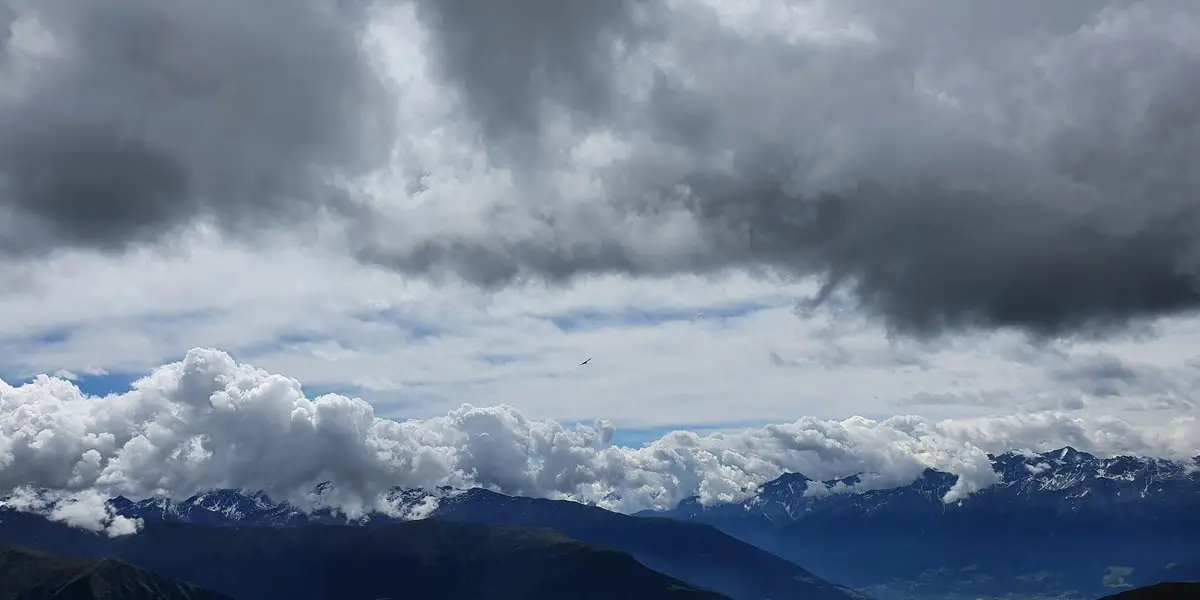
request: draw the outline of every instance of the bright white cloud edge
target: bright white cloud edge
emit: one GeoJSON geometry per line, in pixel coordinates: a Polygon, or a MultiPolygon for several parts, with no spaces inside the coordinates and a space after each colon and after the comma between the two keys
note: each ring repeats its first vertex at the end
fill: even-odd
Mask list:
{"type": "MultiPolygon", "coordinates": [[[[899,416],[880,421],[855,416],[841,421],[802,418],[793,422],[704,436],[678,431],[640,448],[614,447],[612,425],[566,427],[554,421],[529,419],[510,406],[478,407],[465,405],[440,417],[402,422],[376,417],[370,403],[334,393],[308,399],[297,380],[239,363],[222,351],[197,348],[181,361],[161,366],[136,382],[128,392],[103,398],[88,397],[67,379],[43,376],[19,388],[0,382],[0,489],[57,490],[76,500],[51,514],[73,524],[110,528],[110,533],[128,532],[131,525],[106,513],[101,500],[119,494],[136,499],[159,495],[180,498],[213,488],[250,488],[304,506],[315,484],[334,481],[337,492],[327,500],[350,513],[381,507],[381,498],[391,487],[481,486],[512,494],[591,501],[618,512],[667,507],[696,494],[704,502],[737,500],[784,472],[800,472],[820,480],[865,471],[872,487],[900,486],[929,467],[960,476],[945,500],[954,501],[998,481],[986,454],[1015,450],[1043,451],[1067,444],[1100,455],[1131,454],[1183,460],[1200,447],[1200,428],[1187,417],[1159,427],[1139,427],[1113,417],[1084,417],[1056,411],[935,422],[916,416],[899,416]]],[[[27,493],[17,495],[12,505],[37,510],[27,493]]]]}

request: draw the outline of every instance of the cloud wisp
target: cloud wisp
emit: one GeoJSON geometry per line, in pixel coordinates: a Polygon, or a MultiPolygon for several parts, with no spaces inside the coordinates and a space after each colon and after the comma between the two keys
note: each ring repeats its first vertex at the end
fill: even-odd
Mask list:
{"type": "MultiPolygon", "coordinates": [[[[910,415],[878,421],[857,417],[837,421],[808,418],[734,433],[702,435],[676,431],[637,449],[612,445],[614,428],[606,423],[570,428],[552,421],[528,420],[513,408],[464,406],[438,418],[404,421],[377,418],[367,402],[334,394],[308,398],[296,380],[241,364],[217,350],[193,349],[182,361],[164,365],[134,383],[130,391],[102,398],[84,396],[69,380],[44,376],[17,388],[0,382],[0,490],[45,490],[79,500],[60,518],[85,525],[105,516],[100,500],[118,494],[134,498],[162,495],[179,498],[213,488],[256,489],[305,507],[309,493],[318,482],[334,481],[337,494],[328,500],[351,513],[376,505],[391,487],[482,486],[513,494],[592,501],[619,512],[669,506],[696,494],[705,502],[737,499],[784,472],[800,472],[820,480],[865,472],[873,487],[905,484],[929,466],[959,475],[959,482],[947,497],[948,502],[997,482],[986,454],[1021,449],[1044,450],[1066,445],[1101,454],[1129,453],[1181,459],[1192,456],[1200,443],[1200,429],[1183,422],[1155,429],[1137,427],[1115,418],[1081,418],[1057,411],[935,422],[910,415]]],[[[25,508],[38,508],[37,502],[18,494],[25,508]]]]}
{"type": "Polygon", "coordinates": [[[599,272],[645,276],[743,269],[825,281],[813,304],[841,295],[897,330],[924,335],[959,327],[1015,327],[1041,335],[1097,330],[1196,308],[1200,227],[1194,198],[1199,150],[1196,70],[1200,67],[1200,8],[1185,0],[1139,3],[1116,0],[1024,1],[989,8],[923,0],[899,8],[885,0],[761,2],[638,0],[605,3],[522,0],[496,15],[481,2],[196,2],[0,2],[0,127],[11,132],[0,146],[0,247],[10,256],[38,256],[62,246],[120,250],[200,221],[255,241],[264,227],[283,226],[317,238],[336,230],[349,236],[337,245],[365,262],[423,276],[456,276],[488,288],[535,280],[563,282],[599,272]]]}

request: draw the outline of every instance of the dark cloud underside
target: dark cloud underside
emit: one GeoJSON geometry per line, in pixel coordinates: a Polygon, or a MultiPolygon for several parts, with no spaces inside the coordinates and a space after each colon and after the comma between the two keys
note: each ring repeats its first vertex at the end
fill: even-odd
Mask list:
{"type": "Polygon", "coordinates": [[[134,242],[155,240],[196,219],[212,219],[234,231],[257,223],[311,216],[313,209],[342,202],[328,175],[383,164],[387,148],[374,134],[391,110],[383,86],[369,68],[358,40],[366,14],[361,9],[318,0],[182,1],[122,0],[13,2],[0,9],[19,16],[25,39],[51,42],[17,47],[18,36],[10,33],[4,75],[13,91],[0,102],[0,209],[10,214],[0,231],[0,250],[10,254],[38,254],[59,245],[121,249],[134,242]]]}
{"type": "MultiPolygon", "coordinates": [[[[1186,312],[1197,307],[1200,157],[1200,6],[1185,0],[965,3],[946,0],[740,3],[735,11],[703,2],[522,0],[499,7],[475,0],[414,1],[416,19],[430,34],[425,48],[433,75],[455,91],[492,164],[518,173],[514,193],[487,212],[488,226],[464,232],[438,221],[414,224],[351,212],[328,176],[359,172],[387,161],[390,104],[359,45],[369,3],[106,0],[87,4],[60,0],[29,4],[8,0],[17,23],[32,16],[56,39],[57,52],[37,59],[12,52],[17,36],[5,32],[4,75],[25,86],[1,101],[0,178],[0,249],[16,256],[67,245],[117,250],[203,218],[240,234],[262,225],[302,223],[329,209],[352,221],[358,258],[415,274],[452,274],[489,287],[538,278],[562,283],[593,272],[659,275],[757,267],[788,276],[820,276],[829,284],[821,297],[842,294],[903,332],[926,334],[966,326],[1017,327],[1042,335],[1120,326],[1131,319],[1186,312]],[[625,152],[599,167],[574,165],[566,155],[586,136],[601,131],[623,141],[625,152]],[[598,187],[584,194],[559,184],[581,168],[598,187]],[[40,69],[22,79],[16,73],[33,60],[40,69]],[[550,126],[565,113],[571,128],[550,126]]],[[[409,190],[446,204],[468,200],[423,184],[409,190]]],[[[424,163],[409,167],[436,174],[450,167],[424,163]]]]}

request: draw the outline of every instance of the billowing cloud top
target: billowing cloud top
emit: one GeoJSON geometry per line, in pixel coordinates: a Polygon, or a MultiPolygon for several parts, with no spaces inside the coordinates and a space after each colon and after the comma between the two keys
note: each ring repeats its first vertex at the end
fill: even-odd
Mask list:
{"type": "Polygon", "coordinates": [[[120,250],[202,222],[254,241],[281,225],[355,254],[361,260],[416,274],[459,276],[488,287],[533,279],[560,281],[599,272],[651,275],[747,268],[826,281],[818,302],[839,292],[899,330],[926,333],[959,326],[1014,326],[1038,333],[1059,333],[1192,309],[1197,305],[1197,186],[1200,176],[1200,6],[1190,0],[1017,0],[999,3],[784,0],[521,0],[498,5],[480,0],[340,1],[2,0],[0,12],[0,250],[11,256],[37,256],[65,246],[120,250]]]}
{"type": "Polygon", "coordinates": [[[235,362],[227,353],[194,348],[182,361],[162,366],[136,382],[128,392],[103,398],[87,397],[69,380],[44,376],[17,388],[0,381],[0,490],[49,490],[76,499],[59,518],[84,524],[104,518],[103,499],[120,494],[135,498],[163,495],[180,499],[211,488],[245,488],[307,506],[307,495],[319,482],[332,481],[337,495],[325,500],[352,513],[376,506],[391,487],[484,486],[506,493],[583,500],[621,511],[670,506],[696,494],[704,502],[737,500],[784,472],[799,472],[821,480],[862,472],[872,488],[912,482],[927,466],[957,474],[960,479],[945,500],[952,501],[998,481],[987,455],[1014,449],[1046,450],[1066,445],[1101,454],[1130,453],[1186,460],[1200,444],[1200,429],[1183,422],[1176,428],[1142,429],[1113,418],[1090,420],[1053,412],[942,422],[902,416],[879,421],[856,417],[841,421],[802,420],[731,434],[672,433],[639,449],[613,446],[611,425],[569,428],[552,421],[532,421],[509,407],[480,408],[467,405],[435,419],[399,422],[376,417],[368,403],[336,394],[307,398],[297,381],[235,362]]]}

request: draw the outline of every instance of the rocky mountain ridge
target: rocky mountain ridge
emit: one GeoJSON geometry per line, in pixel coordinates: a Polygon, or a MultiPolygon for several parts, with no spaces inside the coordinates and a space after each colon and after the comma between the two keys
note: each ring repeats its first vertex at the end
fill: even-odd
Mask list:
{"type": "Polygon", "coordinates": [[[877,517],[894,512],[951,513],[958,511],[975,511],[1020,513],[1032,511],[1064,518],[1081,517],[1110,517],[1116,519],[1153,519],[1168,516],[1163,509],[1186,509],[1200,503],[1200,459],[1184,462],[1128,456],[1102,458],[1067,447],[1038,454],[1009,453],[989,456],[1000,481],[951,504],[942,501],[958,478],[952,474],[927,468],[916,480],[904,486],[858,491],[859,475],[819,483],[799,473],[788,473],[761,486],[754,495],[740,502],[703,506],[697,497],[686,499],[672,510],[640,512],[693,520],[765,521],[778,527],[817,515],[827,519],[842,517],[877,517]]]}

